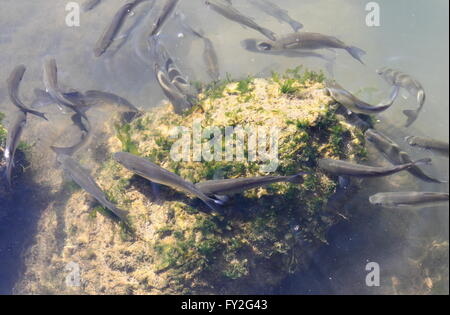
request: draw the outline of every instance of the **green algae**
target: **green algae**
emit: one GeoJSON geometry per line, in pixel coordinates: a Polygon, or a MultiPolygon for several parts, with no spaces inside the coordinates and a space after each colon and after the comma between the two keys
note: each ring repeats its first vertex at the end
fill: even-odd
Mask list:
{"type": "Polygon", "coordinates": [[[3,127],[2,123],[5,117],[5,115],[4,114],[0,112],[0,147],[4,147],[5,145],[7,136],[7,132],[5,128],[3,127]]]}
{"type": "MultiPolygon", "coordinates": [[[[111,254],[125,242],[131,253],[125,258],[137,273],[126,274],[127,279],[140,279],[123,285],[137,292],[151,288],[163,278],[171,292],[206,293],[216,292],[217,284],[227,288],[228,292],[250,292],[245,289],[275,285],[287,275],[301,268],[307,261],[306,253],[326,242],[326,231],[342,218],[326,209],[329,197],[334,194],[337,180],[322,173],[317,167],[317,160],[324,157],[353,159],[358,150],[357,146],[349,146],[350,142],[356,139],[354,130],[341,122],[336,112],[338,107],[326,96],[315,96],[321,88],[322,75],[299,67],[269,80],[248,77],[241,80],[228,79],[206,86],[198,86],[201,94],[197,105],[182,115],[175,115],[168,106],[157,108],[127,124],[114,124],[115,134],[109,142],[109,152],[125,151],[141,156],[194,183],[218,177],[231,178],[268,175],[261,168],[263,160],[248,160],[249,148],[244,149],[245,160],[238,160],[234,152],[232,160],[193,161],[172,159],[170,152],[177,139],[169,136],[173,128],[193,128],[193,122],[198,118],[203,129],[214,125],[223,135],[227,127],[244,125],[249,121],[256,126],[265,126],[268,120],[283,130],[279,142],[279,165],[273,175],[291,175],[306,171],[303,184],[279,183],[233,195],[229,203],[223,207],[223,215],[213,216],[208,208],[199,200],[166,187],[160,187],[160,203],[154,200],[149,183],[128,171],[110,158],[98,169],[95,175],[110,200],[129,213],[130,225],[139,237],[130,242],[126,229],[119,228],[114,224],[114,242],[104,236],[111,229],[108,220],[97,220],[97,214],[106,214],[104,208],[98,207],[86,214],[87,219],[97,226],[96,243],[96,257],[89,260],[104,272],[110,271],[96,259],[111,254]],[[140,265],[144,258],[146,267],[140,265]],[[278,101],[285,102],[286,108],[278,101]]],[[[115,273],[123,263],[118,255],[109,269],[115,273]]],[[[212,137],[201,139],[205,145],[212,137]]]]}
{"type": "Polygon", "coordinates": [[[117,124],[115,126],[116,134],[117,138],[121,141],[122,145],[122,151],[127,152],[134,154],[138,154],[138,152],[137,148],[135,144],[131,139],[130,129],[131,130],[130,124],[125,124],[121,125],[117,124]]]}

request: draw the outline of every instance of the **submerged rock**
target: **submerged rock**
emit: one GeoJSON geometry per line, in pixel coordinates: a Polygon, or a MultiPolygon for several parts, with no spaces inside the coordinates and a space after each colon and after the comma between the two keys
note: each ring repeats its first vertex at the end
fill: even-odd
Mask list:
{"type": "Polygon", "coordinates": [[[202,89],[196,106],[182,116],[174,113],[170,104],[158,107],[128,123],[117,120],[100,131],[107,145],[101,147],[101,157],[91,149],[94,160],[101,163],[94,166],[94,178],[111,200],[124,210],[128,210],[135,237],[131,236],[117,223],[102,215],[107,211],[96,204],[85,192],[75,188],[71,190],[62,215],[64,224],[59,223],[53,211],[49,211],[41,220],[36,244],[27,255],[27,269],[16,291],[20,293],[139,294],[230,294],[268,292],[288,275],[306,266],[313,251],[326,242],[326,234],[330,227],[349,215],[340,210],[347,197],[335,198],[338,179],[323,174],[315,165],[319,158],[358,160],[365,156],[363,134],[336,112],[339,106],[325,93],[321,75],[297,69],[282,76],[275,75],[271,78],[223,82],[202,89]],[[149,182],[134,175],[112,159],[112,152],[126,151],[144,157],[194,183],[212,179],[267,175],[269,170],[278,175],[290,175],[307,171],[303,184],[279,183],[232,196],[229,204],[223,207],[223,215],[213,216],[202,202],[166,187],[160,187],[159,195],[154,195],[149,182]],[[267,151],[265,155],[257,154],[252,160],[251,135],[244,143],[244,159],[240,160],[233,154],[225,159],[225,146],[216,147],[215,153],[224,151],[214,159],[205,150],[200,161],[195,161],[196,129],[204,131],[203,147],[216,138],[225,138],[227,127],[240,127],[247,132],[249,127],[274,133],[277,129],[278,154],[271,156],[269,146],[262,146],[258,152],[267,151]],[[177,160],[183,151],[188,154],[189,160],[177,160]]]}

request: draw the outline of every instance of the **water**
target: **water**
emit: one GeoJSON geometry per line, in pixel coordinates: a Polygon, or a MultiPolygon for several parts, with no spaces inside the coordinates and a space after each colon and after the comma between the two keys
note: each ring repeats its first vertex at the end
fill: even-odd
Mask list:
{"type": "MultiPolygon", "coordinates": [[[[448,61],[448,0],[435,0],[432,5],[427,0],[379,0],[381,27],[368,27],[365,23],[367,1],[357,0],[279,0],[278,4],[289,11],[291,16],[304,24],[304,30],[329,34],[367,51],[364,67],[343,51],[339,51],[334,70],[335,78],[350,91],[375,88],[376,92],[363,95],[370,100],[379,101],[388,87],[375,73],[375,69],[383,66],[398,68],[416,77],[423,85],[427,93],[426,105],[419,119],[409,131],[401,130],[406,134],[420,134],[448,141],[449,128],[448,61]]],[[[155,83],[153,71],[135,55],[135,42],[132,38],[113,58],[95,58],[92,51],[99,36],[118,8],[125,1],[115,0],[104,1],[92,11],[81,14],[81,27],[67,27],[65,23],[65,1],[23,1],[1,0],[0,23],[0,82],[4,82],[15,65],[25,64],[28,68],[21,86],[21,95],[26,104],[31,102],[35,86],[42,88],[42,63],[46,56],[56,57],[59,69],[59,80],[63,85],[83,90],[95,89],[113,92],[126,98],[143,110],[159,105],[164,95],[155,83]]],[[[433,241],[448,241],[448,205],[441,208],[399,212],[369,207],[365,197],[371,192],[385,188],[387,183],[377,180],[351,204],[353,217],[332,229],[328,236],[329,245],[324,246],[314,255],[311,267],[289,278],[277,289],[277,293],[358,293],[427,293],[422,287],[413,292],[395,288],[395,277],[414,282],[420,270],[410,264],[420,252],[424,253],[433,241]],[[380,288],[365,286],[366,262],[380,263],[382,279],[380,288]]],[[[223,76],[227,73],[236,78],[259,73],[268,74],[272,70],[281,71],[302,64],[313,69],[324,69],[324,61],[316,58],[301,59],[255,54],[242,49],[240,41],[246,38],[261,38],[260,34],[229,21],[206,8],[201,0],[191,1],[180,1],[179,10],[185,14],[192,25],[200,26],[214,43],[218,53],[223,76]]],[[[32,241],[39,215],[51,201],[51,192],[41,191],[38,195],[27,196],[26,192],[33,188],[23,184],[15,194],[6,218],[0,218],[0,293],[10,293],[16,279],[20,273],[22,259],[21,254],[32,241]]],[[[202,42],[192,40],[189,35],[179,36],[183,30],[173,17],[164,27],[161,38],[189,79],[203,81],[208,80],[201,59],[202,42]]],[[[36,119],[31,119],[24,136],[25,141],[33,144],[38,156],[46,157],[46,147],[59,137],[59,133],[65,129],[67,118],[49,107],[45,109],[56,123],[49,128],[36,119]]],[[[258,23],[278,33],[292,32],[290,27],[256,10],[244,0],[233,1],[239,10],[256,18],[258,23]]],[[[412,100],[401,97],[394,108],[379,118],[395,126],[402,126],[404,119],[401,111],[416,103],[412,100]]],[[[6,126],[10,122],[14,108],[9,104],[4,83],[0,85],[0,111],[6,114],[6,126]]],[[[429,171],[434,175],[448,179],[448,160],[434,156],[434,167],[429,171]]],[[[448,191],[448,185],[419,184],[422,190],[448,191]]],[[[430,153],[412,150],[412,158],[419,158],[430,153]]],[[[448,262],[442,266],[426,266],[448,272],[448,262]]],[[[131,35],[138,39],[140,30],[138,26],[131,35]]],[[[402,133],[391,135],[401,143],[402,133]]],[[[448,293],[448,284],[442,291],[448,293]]],[[[105,117],[94,117],[100,121],[105,117]]],[[[139,17],[138,10],[133,17],[139,17]]]]}

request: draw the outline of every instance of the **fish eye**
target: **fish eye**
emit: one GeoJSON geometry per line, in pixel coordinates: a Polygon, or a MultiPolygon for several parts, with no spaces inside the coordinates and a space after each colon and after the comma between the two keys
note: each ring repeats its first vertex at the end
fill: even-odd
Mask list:
{"type": "Polygon", "coordinates": [[[273,46],[268,43],[263,42],[261,43],[260,43],[257,45],[260,50],[266,51],[271,50],[272,47],[273,46]]]}

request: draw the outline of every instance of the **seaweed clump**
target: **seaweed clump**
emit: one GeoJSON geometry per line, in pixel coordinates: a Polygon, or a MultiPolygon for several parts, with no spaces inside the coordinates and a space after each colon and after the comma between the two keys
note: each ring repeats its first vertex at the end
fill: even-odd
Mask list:
{"type": "MultiPolygon", "coordinates": [[[[112,127],[108,147],[110,152],[126,151],[144,157],[194,183],[217,178],[231,178],[267,175],[269,162],[250,150],[251,137],[246,134],[242,160],[236,151],[226,157],[225,138],[230,127],[246,131],[250,127],[269,132],[277,130],[278,150],[276,167],[272,171],[277,175],[291,175],[301,172],[307,173],[302,184],[280,183],[248,191],[233,197],[221,216],[213,216],[200,201],[163,186],[155,196],[149,183],[123,168],[111,158],[98,168],[95,177],[110,199],[120,207],[129,210],[129,220],[140,239],[130,239],[118,225],[97,214],[102,209],[92,205],[82,191],[75,192],[67,203],[65,217],[67,236],[61,255],[54,257],[53,270],[61,270],[70,260],[79,263],[82,271],[82,284],[77,290],[82,293],[136,294],[199,293],[255,293],[276,285],[289,274],[297,271],[308,263],[309,253],[326,242],[326,231],[345,216],[327,207],[328,201],[336,191],[337,179],[326,175],[317,168],[317,160],[324,157],[359,160],[364,143],[360,133],[336,113],[338,106],[324,91],[323,74],[297,68],[282,75],[273,74],[272,78],[266,79],[248,77],[239,81],[228,80],[201,88],[197,104],[186,115],[176,115],[169,104],[156,108],[125,125],[116,122],[112,127]],[[196,161],[193,149],[196,131],[201,133],[200,145],[206,147],[214,138],[219,145],[196,161]],[[188,160],[173,158],[180,152],[188,152],[188,160]]],[[[53,290],[55,281],[63,284],[63,273],[52,272],[56,279],[48,280],[47,290],[53,290]]],[[[261,149],[266,153],[270,151],[269,145],[261,149]]],[[[73,292],[58,285],[58,290],[73,292]]]]}

